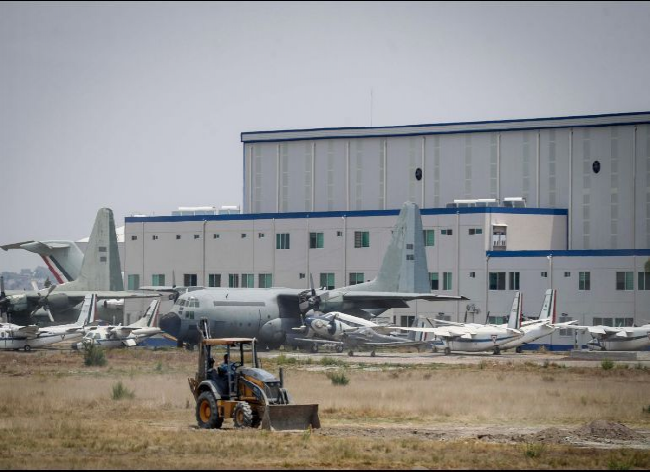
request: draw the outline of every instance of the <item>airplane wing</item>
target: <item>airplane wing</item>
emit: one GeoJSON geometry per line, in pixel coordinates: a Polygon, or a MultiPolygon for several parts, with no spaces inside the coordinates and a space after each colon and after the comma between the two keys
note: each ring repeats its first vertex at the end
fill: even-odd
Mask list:
{"type": "Polygon", "coordinates": [[[320,339],[318,338],[294,338],[295,341],[304,342],[308,342],[325,345],[327,344],[336,345],[343,345],[344,343],[337,341],[320,339]]]}
{"type": "MultiPolygon", "coordinates": [[[[389,292],[355,291],[351,290],[341,294],[344,301],[357,302],[364,302],[368,307],[379,308],[403,308],[408,306],[406,302],[415,300],[438,301],[451,301],[468,300],[468,298],[461,296],[438,295],[430,293],[411,293],[389,292]]],[[[336,296],[331,299],[334,300],[336,296]]]]}
{"type": "Polygon", "coordinates": [[[35,325],[30,325],[28,326],[22,326],[17,329],[13,330],[13,337],[17,339],[33,339],[38,337],[39,331],[39,327],[35,325]]]}
{"type": "Polygon", "coordinates": [[[430,328],[413,328],[399,327],[400,330],[406,331],[410,331],[426,333],[431,333],[438,337],[449,338],[453,338],[467,336],[472,336],[476,334],[476,331],[469,328],[463,328],[459,327],[449,326],[450,327],[430,328]]]}

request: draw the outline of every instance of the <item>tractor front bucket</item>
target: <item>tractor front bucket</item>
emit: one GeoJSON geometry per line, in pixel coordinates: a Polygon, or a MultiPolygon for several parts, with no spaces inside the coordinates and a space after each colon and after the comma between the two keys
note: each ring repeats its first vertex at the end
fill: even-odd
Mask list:
{"type": "Polygon", "coordinates": [[[274,431],[295,430],[304,430],[310,427],[314,429],[320,428],[320,422],[318,414],[318,404],[313,405],[270,405],[266,406],[261,425],[262,429],[274,431]]]}

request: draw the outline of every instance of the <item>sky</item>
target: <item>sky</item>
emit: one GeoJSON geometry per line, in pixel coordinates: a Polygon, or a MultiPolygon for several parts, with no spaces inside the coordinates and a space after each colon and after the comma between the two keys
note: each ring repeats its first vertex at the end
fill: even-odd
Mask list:
{"type": "MultiPolygon", "coordinates": [[[[89,235],[98,208],[111,207],[119,227],[130,214],[168,215],[179,206],[243,205],[243,148],[239,134],[248,131],[326,127],[388,126],[650,111],[650,2],[546,2],[542,3],[340,2],[164,2],[1,2],[0,13],[0,245],[32,239],[76,240],[89,235]]],[[[38,256],[21,251],[0,252],[0,273],[44,265],[38,256]]]]}

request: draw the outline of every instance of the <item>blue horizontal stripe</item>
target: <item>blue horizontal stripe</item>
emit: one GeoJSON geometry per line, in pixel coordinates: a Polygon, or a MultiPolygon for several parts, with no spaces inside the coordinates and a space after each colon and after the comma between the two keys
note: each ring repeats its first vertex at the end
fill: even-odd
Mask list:
{"type": "MultiPolygon", "coordinates": [[[[276,219],[330,218],[353,217],[394,216],[399,215],[399,209],[391,210],[336,211],[320,212],[299,212],[217,215],[175,216],[161,216],[125,217],[125,223],[163,222],[240,221],[276,219]]],[[[538,208],[481,207],[466,207],[464,208],[433,208],[420,210],[422,215],[468,214],[491,214],[495,213],[510,214],[551,215],[568,215],[567,209],[538,208]]]]}
{"type": "Polygon", "coordinates": [[[608,249],[606,250],[527,250],[521,251],[486,251],[486,256],[497,258],[506,258],[510,257],[514,258],[527,257],[546,257],[550,255],[554,257],[613,257],[636,256],[650,256],[650,249],[608,249]]]}

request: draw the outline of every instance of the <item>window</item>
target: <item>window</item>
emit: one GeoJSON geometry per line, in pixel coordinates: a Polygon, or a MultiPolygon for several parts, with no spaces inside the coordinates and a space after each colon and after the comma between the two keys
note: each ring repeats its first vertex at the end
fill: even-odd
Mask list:
{"type": "Polygon", "coordinates": [[[349,285],[354,285],[359,284],[364,282],[364,273],[350,273],[349,276],[349,285]]]}
{"type": "Polygon", "coordinates": [[[468,230],[469,234],[470,235],[478,235],[482,234],[482,228],[471,228],[468,230]]]}
{"type": "Polygon", "coordinates": [[[333,290],[335,287],[335,274],[333,273],[320,273],[320,283],[319,287],[321,288],[325,288],[327,290],[333,290]]]}
{"type": "Polygon", "coordinates": [[[506,272],[489,272],[489,290],[506,290],[506,272]]]}
{"type": "Polygon", "coordinates": [[[239,274],[229,274],[229,288],[238,288],[239,286],[239,274]]]}
{"type": "Polygon", "coordinates": [[[443,272],[443,290],[452,290],[452,273],[450,272],[443,272]]]}
{"type": "Polygon", "coordinates": [[[310,233],[310,249],[323,248],[324,246],[324,233],[310,233]]]}
{"type": "Polygon", "coordinates": [[[306,278],[306,274],[304,273],[299,273],[299,279],[304,279],[306,278]]]}
{"type": "Polygon", "coordinates": [[[220,237],[220,235],[215,233],[214,235],[213,233],[213,239],[219,239],[220,237]]]}
{"type": "Polygon", "coordinates": [[[197,240],[195,239],[200,239],[200,235],[196,234],[194,234],[194,239],[197,240]]]}
{"type": "Polygon", "coordinates": [[[620,290],[629,291],[634,290],[633,281],[633,272],[616,272],[616,290],[620,290]]]}
{"type": "Polygon", "coordinates": [[[406,256],[406,260],[409,260],[414,261],[414,255],[412,254],[407,254],[406,256]]]}
{"type": "Polygon", "coordinates": [[[579,272],[579,290],[583,291],[590,290],[590,272],[579,272]]]}
{"type": "Polygon", "coordinates": [[[209,274],[208,281],[208,286],[211,287],[221,287],[221,274],[209,274]]]}
{"type": "Polygon", "coordinates": [[[279,233],[281,234],[276,234],[276,249],[290,249],[290,234],[288,233],[279,233]]]}
{"type": "Polygon", "coordinates": [[[241,233],[241,238],[243,239],[247,237],[247,234],[245,233],[241,233]]]}
{"type": "Polygon", "coordinates": [[[241,287],[246,288],[254,288],[254,274],[242,274],[241,277],[241,287]]]}
{"type": "Polygon", "coordinates": [[[542,273],[541,271],[540,276],[546,278],[548,277],[548,273],[545,271],[543,272],[542,273]]]}
{"type": "Polygon", "coordinates": [[[569,272],[564,272],[564,277],[570,277],[571,275],[571,273],[569,272]]]}
{"type": "Polygon", "coordinates": [[[181,239],[181,235],[176,234],[178,235],[176,235],[176,240],[180,240],[181,239]]]}
{"type": "Polygon", "coordinates": [[[498,325],[507,324],[508,322],[509,316],[488,316],[488,324],[498,325]]]}
{"type": "Polygon", "coordinates": [[[470,272],[469,275],[470,278],[474,278],[476,277],[476,273],[474,272],[470,272]]]}
{"type": "Polygon", "coordinates": [[[260,239],[265,237],[265,233],[258,233],[258,238],[260,239]]]}
{"type": "Polygon", "coordinates": [[[337,231],[337,237],[342,237],[342,233],[343,235],[342,231],[337,231]]]}
{"type": "Polygon", "coordinates": [[[369,247],[369,232],[359,232],[355,231],[354,246],[356,248],[369,247]]]}
{"type": "Polygon", "coordinates": [[[404,315],[400,316],[400,326],[403,327],[412,327],[415,321],[415,316],[407,315],[404,315]]]}
{"type": "Polygon", "coordinates": [[[152,240],[158,240],[158,235],[152,235],[152,240]]]}
{"type": "Polygon", "coordinates": [[[520,290],[520,272],[509,272],[509,290],[520,290]]]}
{"type": "Polygon", "coordinates": [[[425,246],[434,246],[435,244],[435,230],[423,230],[424,242],[425,246]]]}
{"type": "Polygon", "coordinates": [[[132,242],[133,241],[137,240],[137,236],[136,235],[132,235],[131,238],[132,242]]]}
{"type": "Polygon", "coordinates": [[[439,290],[439,273],[437,272],[431,272],[433,273],[429,273],[430,284],[431,286],[431,290],[439,290]]]}
{"type": "Polygon", "coordinates": [[[258,284],[259,288],[270,288],[273,286],[272,279],[272,274],[268,273],[262,273],[258,275],[258,284]]]}
{"type": "Polygon", "coordinates": [[[129,274],[128,277],[127,286],[128,284],[128,290],[135,290],[139,289],[140,285],[140,281],[139,274],[129,274]]]}
{"type": "Polygon", "coordinates": [[[650,290],[650,272],[639,272],[638,275],[638,290],[650,290]]]}
{"type": "Polygon", "coordinates": [[[165,284],[165,274],[152,274],[152,285],[155,286],[164,286],[165,284]]]}
{"type": "Polygon", "coordinates": [[[632,317],[616,317],[618,318],[614,318],[614,326],[617,327],[632,327],[634,324],[634,318],[632,317]]]}
{"type": "Polygon", "coordinates": [[[197,274],[184,274],[184,285],[187,286],[197,286],[197,274]]]}
{"type": "Polygon", "coordinates": [[[442,235],[449,235],[447,236],[453,235],[453,230],[451,229],[442,229],[441,232],[442,235]]]}

